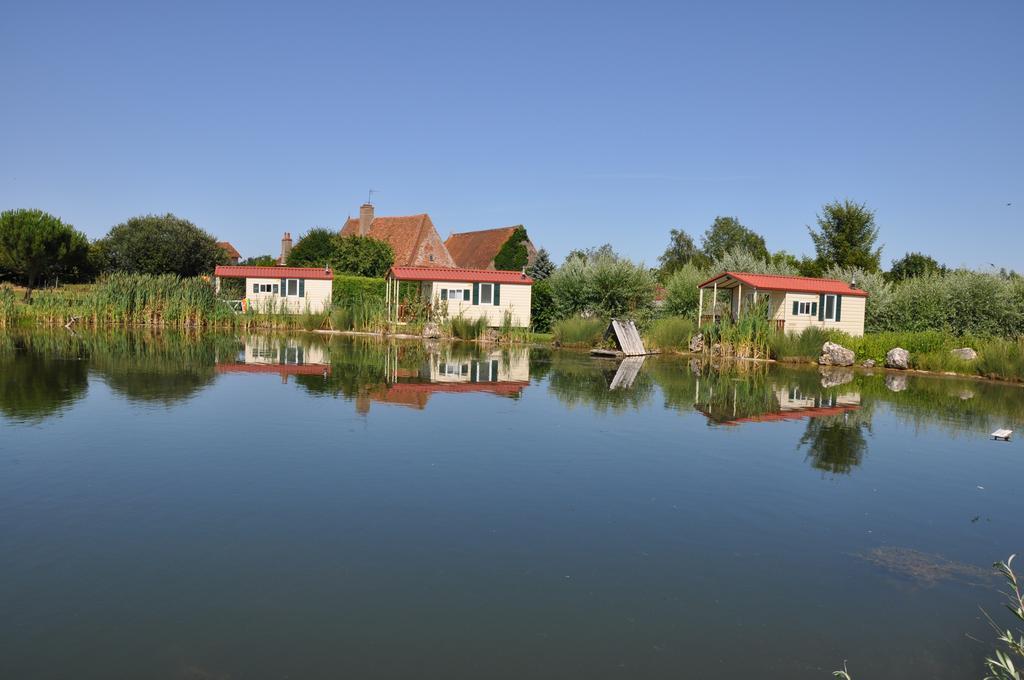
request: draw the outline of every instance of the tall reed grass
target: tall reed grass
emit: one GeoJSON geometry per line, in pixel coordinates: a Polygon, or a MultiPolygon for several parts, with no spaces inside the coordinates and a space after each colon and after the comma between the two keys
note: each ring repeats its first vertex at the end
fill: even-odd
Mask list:
{"type": "Polygon", "coordinates": [[[466,318],[460,315],[450,319],[448,323],[452,337],[462,340],[475,340],[479,338],[487,328],[487,318],[482,316],[472,320],[466,318]]]}
{"type": "Polygon", "coordinates": [[[692,319],[681,316],[671,316],[658,319],[653,322],[647,332],[646,336],[648,344],[654,348],[664,350],[684,350],[688,348],[689,342],[695,331],[695,325],[692,319]]]}
{"type": "Polygon", "coordinates": [[[566,347],[593,347],[600,343],[607,326],[607,322],[599,318],[593,317],[573,316],[556,322],[552,327],[552,333],[556,344],[566,347]]]}
{"type": "Polygon", "coordinates": [[[0,286],[0,327],[8,327],[12,326],[16,323],[19,316],[19,308],[17,303],[15,291],[12,286],[5,284],[0,286]]]}

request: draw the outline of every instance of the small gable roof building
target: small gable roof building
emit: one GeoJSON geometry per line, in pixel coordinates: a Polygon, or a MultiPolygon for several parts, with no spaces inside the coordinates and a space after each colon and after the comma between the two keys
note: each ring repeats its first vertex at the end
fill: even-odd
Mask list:
{"type": "Polygon", "coordinates": [[[389,307],[389,318],[399,322],[401,314],[399,282],[413,282],[418,285],[420,298],[443,317],[452,318],[461,317],[471,321],[483,318],[489,327],[498,327],[507,322],[516,327],[530,327],[531,321],[532,290],[533,280],[522,272],[491,270],[430,267],[407,267],[393,266],[387,276],[386,303],[389,307]]]}
{"type": "Polygon", "coordinates": [[[230,266],[218,265],[215,269],[215,287],[219,294],[221,286],[221,279],[244,279],[245,293],[242,303],[243,311],[249,309],[264,313],[321,313],[331,305],[333,292],[333,271],[328,268],[273,266],[230,266]]]}
{"type": "Polygon", "coordinates": [[[392,217],[378,217],[374,215],[374,206],[368,203],[361,206],[359,218],[348,218],[340,232],[342,236],[363,236],[372,238],[389,243],[395,254],[394,266],[414,266],[455,268],[456,264],[449,253],[428,214],[392,217]]]}
{"type": "MultiPolygon", "coordinates": [[[[522,229],[522,225],[451,234],[444,243],[458,268],[495,270],[495,259],[502,248],[518,229],[522,229]]],[[[524,242],[527,252],[527,265],[532,264],[538,252],[532,243],[527,238],[524,242]]]]}
{"type": "Polygon", "coordinates": [[[225,252],[230,264],[239,264],[241,256],[238,250],[229,242],[223,241],[225,242],[217,242],[217,246],[225,252]]]}
{"type": "Polygon", "coordinates": [[[769,316],[775,323],[777,329],[798,334],[809,327],[839,330],[855,336],[863,336],[867,292],[856,287],[854,283],[831,279],[725,271],[700,284],[699,316],[701,324],[720,320],[723,313],[727,313],[735,320],[747,309],[751,309],[756,305],[764,305],[769,316]],[[723,293],[728,293],[728,301],[721,300],[723,293]]]}

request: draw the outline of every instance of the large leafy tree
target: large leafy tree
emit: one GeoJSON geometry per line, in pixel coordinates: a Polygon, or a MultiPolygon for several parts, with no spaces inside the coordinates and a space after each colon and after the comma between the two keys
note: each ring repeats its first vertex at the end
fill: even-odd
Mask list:
{"type": "Polygon", "coordinates": [[[898,282],[931,274],[946,274],[947,268],[931,257],[918,252],[912,252],[905,255],[901,258],[892,262],[891,270],[886,274],[889,281],[898,282]]]}
{"type": "Polygon", "coordinates": [[[554,272],[556,268],[548,252],[545,248],[541,248],[537,253],[533,263],[527,270],[528,275],[532,277],[535,281],[542,281],[550,277],[554,272]]]}
{"type": "Polygon", "coordinates": [[[665,279],[684,266],[690,263],[700,266],[706,263],[706,258],[697,246],[691,236],[681,229],[671,229],[669,244],[664,252],[659,258],[661,278],[665,279]]]}
{"type": "Polygon", "coordinates": [[[833,266],[844,267],[855,267],[868,271],[878,271],[880,267],[881,248],[874,248],[879,234],[874,214],[865,204],[861,204],[848,200],[827,203],[817,217],[818,230],[807,227],[816,249],[818,263],[823,270],[833,266]]]}
{"type": "Polygon", "coordinates": [[[389,244],[381,240],[360,236],[337,236],[334,242],[334,252],[329,262],[338,272],[367,277],[384,277],[394,262],[394,252],[389,244]]]}
{"type": "Polygon", "coordinates": [[[336,242],[339,235],[333,230],[321,227],[314,227],[300,237],[299,241],[293,247],[286,263],[290,266],[322,267],[330,263],[335,254],[336,242]]]}
{"type": "Polygon", "coordinates": [[[245,266],[277,266],[277,258],[272,255],[266,255],[252,256],[241,261],[239,264],[245,266]]]}
{"type": "Polygon", "coordinates": [[[769,253],[764,238],[752,230],[741,224],[737,218],[720,216],[715,218],[712,224],[701,237],[702,253],[711,261],[719,260],[724,257],[726,253],[739,250],[745,251],[762,260],[769,260],[769,253]]]}
{"type": "Polygon", "coordinates": [[[25,299],[30,301],[32,291],[42,277],[74,271],[85,266],[89,249],[88,239],[83,234],[53,215],[34,209],[21,209],[0,212],[0,268],[6,269],[23,280],[26,285],[25,299]]]}
{"type": "Polygon", "coordinates": [[[100,258],[106,270],[145,274],[176,274],[183,277],[189,277],[212,273],[216,264],[227,264],[227,255],[218,245],[214,237],[191,222],[169,213],[164,215],[151,215],[137,216],[113,227],[99,243],[101,253],[100,258]]]}

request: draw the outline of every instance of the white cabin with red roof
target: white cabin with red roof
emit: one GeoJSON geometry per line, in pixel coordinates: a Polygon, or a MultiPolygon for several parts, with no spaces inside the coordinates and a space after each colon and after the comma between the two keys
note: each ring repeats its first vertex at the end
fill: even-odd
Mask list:
{"type": "Polygon", "coordinates": [[[810,326],[841,331],[853,336],[863,336],[867,292],[856,287],[855,283],[831,279],[738,272],[722,272],[699,285],[700,292],[699,317],[702,324],[720,320],[727,313],[734,321],[747,310],[762,307],[775,323],[777,329],[798,334],[810,326]]]}
{"type": "Polygon", "coordinates": [[[215,285],[219,293],[222,278],[245,279],[245,292],[242,304],[243,311],[252,310],[262,313],[321,313],[330,307],[333,291],[333,273],[329,268],[269,266],[217,266],[215,270],[215,285]]]}
{"type": "Polygon", "coordinates": [[[531,323],[532,279],[524,273],[515,271],[429,267],[404,267],[396,266],[391,268],[387,278],[388,284],[387,302],[392,320],[401,320],[401,303],[399,299],[399,283],[405,281],[419,283],[421,299],[427,302],[444,317],[451,318],[460,316],[469,320],[486,318],[488,327],[502,327],[507,315],[514,327],[529,327],[531,323]]]}

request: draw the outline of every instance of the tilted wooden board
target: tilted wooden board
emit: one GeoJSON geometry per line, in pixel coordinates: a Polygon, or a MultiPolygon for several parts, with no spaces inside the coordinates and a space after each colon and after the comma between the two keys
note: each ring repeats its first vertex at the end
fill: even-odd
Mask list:
{"type": "Polygon", "coordinates": [[[622,351],[627,356],[637,356],[644,355],[648,353],[645,349],[642,340],[633,320],[626,320],[612,319],[609,330],[614,334],[618,345],[622,351]]]}

